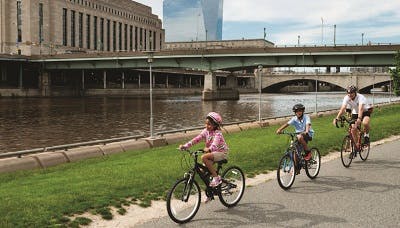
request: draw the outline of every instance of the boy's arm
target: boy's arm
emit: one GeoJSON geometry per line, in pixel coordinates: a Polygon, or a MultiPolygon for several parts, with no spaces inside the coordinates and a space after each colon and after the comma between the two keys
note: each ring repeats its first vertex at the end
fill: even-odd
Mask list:
{"type": "Polygon", "coordinates": [[[287,123],[283,124],[278,130],[277,128],[276,134],[280,134],[282,131],[283,130],[290,125],[287,123]]]}

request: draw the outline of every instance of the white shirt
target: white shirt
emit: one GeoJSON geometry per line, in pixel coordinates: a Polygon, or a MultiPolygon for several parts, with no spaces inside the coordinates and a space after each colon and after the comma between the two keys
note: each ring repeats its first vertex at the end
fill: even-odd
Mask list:
{"type": "Polygon", "coordinates": [[[367,100],[365,96],[361,94],[357,93],[357,94],[353,101],[348,95],[345,96],[343,100],[342,105],[347,105],[351,108],[352,112],[352,114],[358,114],[359,105],[362,104],[363,106],[363,111],[366,111],[371,108],[371,105],[367,103],[367,100]]]}

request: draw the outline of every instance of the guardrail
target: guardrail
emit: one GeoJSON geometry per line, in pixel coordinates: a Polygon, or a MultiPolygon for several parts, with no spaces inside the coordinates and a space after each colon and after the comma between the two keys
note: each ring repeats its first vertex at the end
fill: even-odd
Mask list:
{"type": "Polygon", "coordinates": [[[31,154],[50,151],[59,150],[63,150],[67,151],[69,149],[82,146],[96,145],[101,144],[105,145],[108,143],[121,141],[125,140],[134,139],[136,140],[140,138],[142,138],[146,135],[135,135],[133,136],[127,136],[115,138],[106,139],[102,140],[98,140],[83,142],[68,144],[54,146],[39,148],[32,149],[19,151],[14,152],[0,153],[0,158],[5,158],[17,156],[19,159],[23,155],[31,154]]]}

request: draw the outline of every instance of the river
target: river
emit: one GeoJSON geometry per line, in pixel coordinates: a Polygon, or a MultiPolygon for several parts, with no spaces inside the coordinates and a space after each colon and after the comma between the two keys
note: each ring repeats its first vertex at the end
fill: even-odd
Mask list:
{"type": "MultiPolygon", "coordinates": [[[[133,135],[142,134],[148,135],[150,118],[149,99],[138,98],[89,97],[85,98],[0,98],[0,153],[66,144],[133,135]]],[[[249,120],[258,120],[259,100],[259,94],[240,94],[240,100],[234,101],[202,101],[200,96],[180,96],[153,100],[154,133],[171,130],[202,126],[206,114],[212,110],[221,113],[225,123],[249,120]]],[[[317,100],[317,111],[339,108],[344,93],[297,93],[295,94],[261,94],[261,117],[266,118],[290,115],[292,106],[297,103],[303,103],[306,107],[306,112],[314,112],[316,107],[315,102],[317,100]]],[[[390,97],[386,95],[366,95],[370,103],[379,103],[400,100],[400,97],[390,97]]]]}

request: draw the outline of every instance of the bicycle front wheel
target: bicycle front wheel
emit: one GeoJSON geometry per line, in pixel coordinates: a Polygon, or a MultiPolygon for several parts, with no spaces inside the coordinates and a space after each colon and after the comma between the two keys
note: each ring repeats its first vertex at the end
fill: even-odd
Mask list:
{"type": "Polygon", "coordinates": [[[282,189],[286,190],[290,188],[294,182],[295,178],[295,169],[294,162],[292,158],[289,154],[285,154],[280,160],[277,172],[277,180],[279,184],[282,189]]]}
{"type": "Polygon", "coordinates": [[[220,191],[218,194],[219,199],[222,204],[227,207],[232,207],[236,205],[241,199],[244,193],[245,187],[245,177],[243,172],[240,168],[236,166],[232,166],[225,170],[222,175],[222,183],[220,186],[220,191]]]}
{"type": "Polygon", "coordinates": [[[312,156],[310,160],[308,161],[306,161],[306,166],[305,170],[307,175],[310,179],[314,179],[319,174],[321,162],[321,158],[319,150],[316,148],[311,148],[311,152],[312,156]]]}
{"type": "Polygon", "coordinates": [[[347,168],[349,167],[352,161],[353,157],[353,146],[351,141],[350,136],[345,136],[343,140],[342,146],[341,149],[341,160],[343,165],[347,168]]]}
{"type": "Polygon", "coordinates": [[[167,208],[168,214],[173,221],[180,224],[185,223],[191,220],[196,214],[200,206],[201,199],[201,195],[200,188],[197,182],[193,180],[192,183],[189,178],[184,178],[177,181],[173,186],[169,192],[167,196],[167,208]]]}
{"type": "Polygon", "coordinates": [[[367,144],[362,145],[362,148],[359,154],[360,154],[360,158],[364,161],[367,160],[367,159],[369,155],[370,149],[370,145],[369,143],[367,144]]]}

